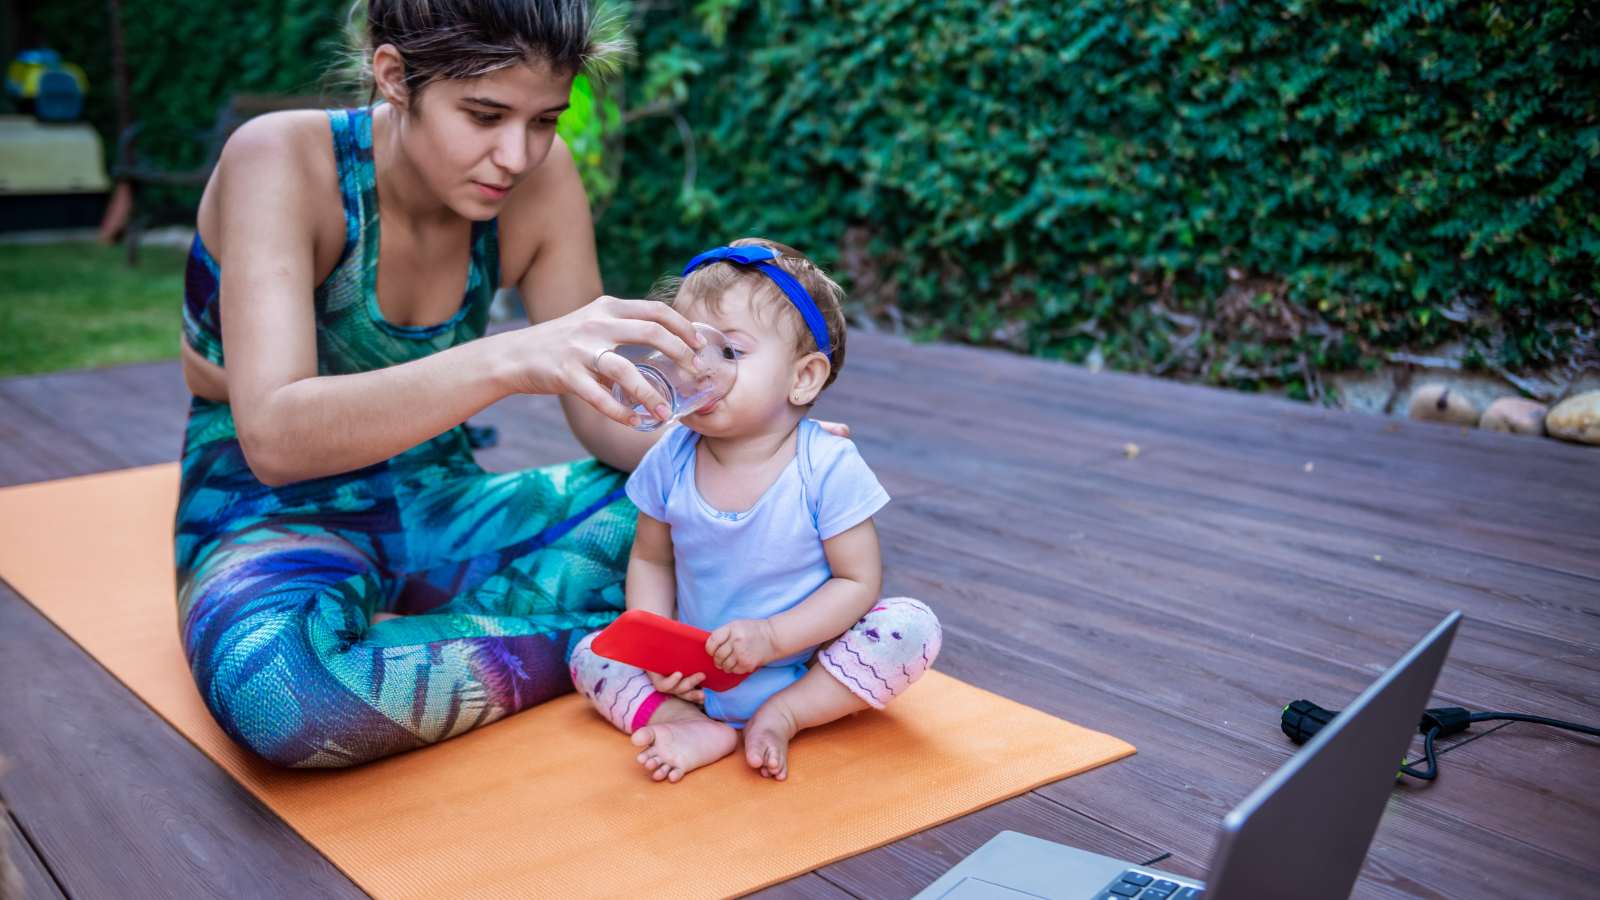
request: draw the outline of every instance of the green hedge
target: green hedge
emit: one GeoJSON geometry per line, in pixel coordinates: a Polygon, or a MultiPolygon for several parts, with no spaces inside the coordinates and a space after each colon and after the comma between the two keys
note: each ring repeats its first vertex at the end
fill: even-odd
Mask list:
{"type": "MultiPolygon", "coordinates": [[[[621,184],[598,227],[609,291],[640,293],[656,275],[713,241],[750,232],[804,247],[845,277],[860,313],[899,319],[920,334],[1003,344],[1034,353],[1241,385],[1282,384],[1298,395],[1316,394],[1316,373],[1374,363],[1390,352],[1463,341],[1483,363],[1526,369],[1595,352],[1600,316],[1600,18],[1580,2],[1182,2],[1178,0],[1081,0],[1072,4],[897,0],[685,0],[642,13],[634,30],[641,60],[624,82],[630,111],[673,99],[695,137],[694,185],[687,192],[679,129],[669,116],[644,117],[627,125],[621,184]]],[[[196,148],[163,135],[206,123],[232,91],[315,91],[339,49],[344,0],[267,0],[249,5],[123,0],[135,115],[152,125],[152,148],[173,163],[195,162],[196,148]]],[[[113,112],[104,0],[56,0],[33,9],[35,24],[94,80],[89,113],[109,135],[113,112]]]]}
{"type": "Polygon", "coordinates": [[[1465,341],[1472,361],[1525,369],[1595,351],[1600,243],[1600,18],[1580,2],[1192,2],[1121,0],[1012,4],[981,0],[855,2],[700,0],[693,11],[652,12],[637,31],[646,76],[630,79],[630,107],[645,105],[676,76],[687,83],[685,115],[696,136],[695,186],[682,191],[683,153],[670,120],[643,119],[628,130],[622,192],[601,224],[601,248],[629,248],[609,256],[608,285],[636,292],[665,266],[723,237],[760,232],[807,249],[844,273],[866,312],[903,318],[923,334],[997,343],[1071,360],[1099,357],[1117,368],[1187,374],[1239,386],[1285,384],[1295,396],[1316,395],[1317,372],[1374,364],[1390,351],[1465,341]]]}

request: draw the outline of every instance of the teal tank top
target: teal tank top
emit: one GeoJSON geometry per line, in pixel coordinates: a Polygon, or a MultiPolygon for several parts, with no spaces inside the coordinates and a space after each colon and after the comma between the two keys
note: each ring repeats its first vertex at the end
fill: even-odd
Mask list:
{"type": "MultiPolygon", "coordinates": [[[[430,326],[401,326],[384,320],[376,295],[379,247],[379,215],[372,147],[372,108],[328,110],[346,227],[345,244],[336,267],[314,291],[319,375],[344,374],[374,370],[417,359],[483,335],[500,274],[497,219],[472,223],[470,258],[460,308],[446,321],[430,326]]],[[[185,280],[183,330],[186,341],[197,352],[217,365],[224,365],[219,302],[220,268],[197,233],[191,245],[185,280]]]]}

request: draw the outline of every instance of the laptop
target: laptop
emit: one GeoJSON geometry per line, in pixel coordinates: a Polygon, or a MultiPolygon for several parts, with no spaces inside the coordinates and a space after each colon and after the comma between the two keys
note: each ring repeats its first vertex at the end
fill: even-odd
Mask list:
{"type": "Polygon", "coordinates": [[[1206,883],[1014,832],[1001,832],[917,895],[915,900],[1029,900],[1033,898],[1074,898],[1078,900],[1234,900],[1292,896],[1302,900],[1348,900],[1405,754],[1416,730],[1461,618],[1459,610],[1449,615],[1223,819],[1206,883]]]}

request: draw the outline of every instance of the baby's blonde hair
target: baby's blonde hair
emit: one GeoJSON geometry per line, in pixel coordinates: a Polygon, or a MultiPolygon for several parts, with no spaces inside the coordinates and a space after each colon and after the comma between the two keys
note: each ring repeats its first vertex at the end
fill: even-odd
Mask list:
{"type": "MultiPolygon", "coordinates": [[[[786,295],[768,276],[753,268],[723,261],[702,265],[685,278],[669,275],[658,280],[649,294],[650,298],[676,305],[688,302],[705,302],[712,313],[719,313],[721,300],[727,290],[738,283],[748,282],[757,301],[756,314],[775,314],[786,324],[794,339],[796,358],[821,350],[803,317],[786,295]]],[[[845,360],[847,326],[842,307],[845,295],[841,287],[808,258],[792,247],[763,238],[747,237],[730,242],[729,247],[761,246],[770,248],[781,255],[773,263],[797,280],[814,301],[826,324],[832,352],[828,354],[831,370],[823,385],[823,391],[836,380],[845,360]]]]}

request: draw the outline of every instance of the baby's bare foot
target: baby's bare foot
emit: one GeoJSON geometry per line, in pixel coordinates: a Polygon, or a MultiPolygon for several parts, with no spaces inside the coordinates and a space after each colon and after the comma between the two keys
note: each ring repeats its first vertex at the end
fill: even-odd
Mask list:
{"type": "Polygon", "coordinates": [[[748,765],[759,770],[761,775],[782,781],[787,779],[787,750],[790,742],[798,730],[797,721],[788,706],[778,696],[768,700],[752,717],[745,730],[745,754],[748,765]]]}
{"type": "Polygon", "coordinates": [[[645,767],[656,781],[677,782],[688,772],[718,760],[732,752],[738,741],[737,732],[728,725],[701,716],[670,721],[641,728],[632,735],[632,743],[642,749],[636,760],[645,767]]]}

